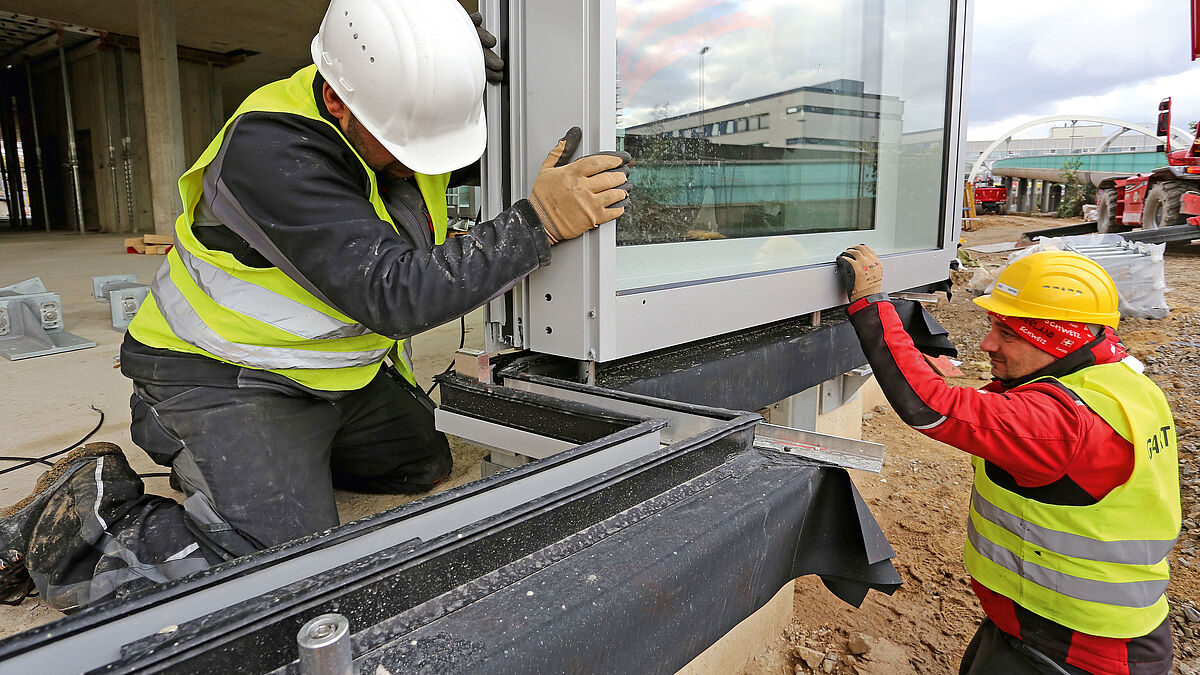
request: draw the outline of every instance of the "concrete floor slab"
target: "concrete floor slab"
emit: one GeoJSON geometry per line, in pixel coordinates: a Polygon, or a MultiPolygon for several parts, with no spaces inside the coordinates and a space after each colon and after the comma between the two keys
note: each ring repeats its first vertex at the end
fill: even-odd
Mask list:
{"type": "MultiPolygon", "coordinates": [[[[62,298],[66,330],[97,342],[94,348],[17,361],[0,360],[0,427],[3,431],[0,456],[40,456],[75,444],[100,418],[89,406],[94,405],[105,412],[104,423],[91,440],[114,442],[124,449],[134,469],[141,473],[166,471],[151,461],[131,440],[129,400],[132,384],[119,372],[117,359],[123,334],[112,329],[109,305],[92,299],[92,276],[134,273],[142,283],[149,283],[166,256],[125,254],[122,235],[53,233],[47,234],[0,234],[0,288],[36,276],[62,298]]],[[[414,338],[414,367],[420,384],[427,389],[434,375],[445,370],[460,342],[459,321],[454,321],[414,338]]],[[[0,638],[61,616],[32,597],[18,607],[0,607],[0,638]]],[[[383,495],[360,495],[338,492],[338,507],[344,523],[413,499],[383,495]]],[[[28,493],[45,467],[39,465],[0,475],[0,506],[14,503],[28,493]]],[[[479,474],[477,464],[484,451],[452,441],[456,465],[452,479],[443,485],[443,489],[468,481],[479,474]]],[[[478,349],[483,347],[483,311],[479,310],[467,316],[466,346],[478,349]]],[[[181,499],[183,495],[170,489],[165,478],[147,478],[146,491],[181,499]]],[[[0,461],[0,469],[13,465],[0,461]]]]}

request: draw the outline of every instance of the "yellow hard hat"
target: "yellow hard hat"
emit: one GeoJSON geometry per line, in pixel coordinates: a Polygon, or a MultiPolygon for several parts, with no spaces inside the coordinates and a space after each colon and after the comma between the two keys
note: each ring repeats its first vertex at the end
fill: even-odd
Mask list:
{"type": "Polygon", "coordinates": [[[975,299],[975,303],[990,311],[1007,316],[1048,319],[1107,325],[1115,329],[1120,318],[1117,290],[1111,277],[1100,265],[1083,255],[1060,251],[1042,251],[1025,256],[1012,263],[1001,272],[992,293],[975,299]]]}

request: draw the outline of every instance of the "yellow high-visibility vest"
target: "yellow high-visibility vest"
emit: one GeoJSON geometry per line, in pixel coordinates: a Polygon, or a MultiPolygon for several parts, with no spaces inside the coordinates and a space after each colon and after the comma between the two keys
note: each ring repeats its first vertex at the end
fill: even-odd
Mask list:
{"type": "Polygon", "coordinates": [[[1167,617],[1168,555],[1178,539],[1182,523],[1174,420],[1163,392],[1148,378],[1123,362],[1089,367],[1058,379],[1134,447],[1135,463],[1130,479],[1091,506],[1068,506],[1048,504],[1022,497],[989,480],[983,459],[974,458],[974,484],[964,557],[968,572],[981,584],[1041,616],[1086,634],[1125,639],[1147,635],[1167,617]]]}
{"type": "MultiPolygon", "coordinates": [[[[178,181],[184,209],[175,226],[176,242],[152,284],[152,290],[129,327],[130,335],[148,346],[205,355],[231,364],[276,372],[312,389],[332,391],[353,390],[366,385],[378,371],[378,365],[393,347],[402,353],[403,343],[377,334],[320,300],[277,268],[253,268],[239,263],[231,253],[207,249],[191,231],[203,190],[203,172],[217,157],[228,129],[237,117],[248,112],[279,112],[303,116],[334,128],[350,150],[354,149],[336,126],[321,117],[312,90],[317,67],[309,65],[288,79],[267,84],[249,95],[195,163],[178,181]]],[[[446,191],[450,174],[431,176],[416,174],[416,181],[433,222],[435,245],[445,242],[447,223],[446,191]]],[[[380,196],[374,171],[355,153],[370,179],[369,199],[378,217],[396,227],[380,196]]],[[[409,364],[397,362],[397,367],[410,382],[414,381],[409,364]]]]}

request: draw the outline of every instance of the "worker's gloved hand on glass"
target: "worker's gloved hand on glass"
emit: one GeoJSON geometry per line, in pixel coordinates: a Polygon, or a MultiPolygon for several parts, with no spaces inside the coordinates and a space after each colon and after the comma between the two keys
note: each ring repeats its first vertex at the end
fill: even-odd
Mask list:
{"type": "Polygon", "coordinates": [[[498,44],[497,38],[488,31],[482,27],[483,18],[479,12],[474,12],[470,17],[476,28],[483,51],[486,76],[487,81],[491,83],[499,83],[503,81],[505,61],[492,49],[498,44]]]}
{"type": "Polygon", "coordinates": [[[881,261],[871,248],[864,244],[852,247],[841,253],[835,261],[841,284],[851,303],[870,295],[882,292],[883,270],[881,261]]]}
{"type": "Polygon", "coordinates": [[[629,165],[633,158],[626,152],[600,152],[570,161],[581,140],[582,132],[578,127],[572,127],[550,152],[536,176],[530,200],[541,220],[551,245],[575,237],[603,223],[608,222],[622,215],[632,186],[628,181],[629,165]]]}

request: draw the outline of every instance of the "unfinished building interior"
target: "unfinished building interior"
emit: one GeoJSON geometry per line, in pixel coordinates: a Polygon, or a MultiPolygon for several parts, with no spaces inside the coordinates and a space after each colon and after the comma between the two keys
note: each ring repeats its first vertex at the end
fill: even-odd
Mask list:
{"type": "MultiPolygon", "coordinates": [[[[0,148],[7,221],[0,220],[0,231],[156,232],[169,235],[179,208],[175,179],[201,152],[242,99],[257,87],[290,74],[309,61],[308,43],[328,4],[320,1],[247,3],[227,2],[121,0],[117,2],[87,3],[53,0],[49,2],[8,2],[0,11],[0,148]]],[[[462,4],[474,12],[478,3],[469,1],[462,4]]]]}

